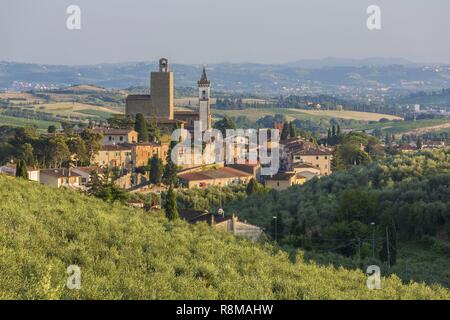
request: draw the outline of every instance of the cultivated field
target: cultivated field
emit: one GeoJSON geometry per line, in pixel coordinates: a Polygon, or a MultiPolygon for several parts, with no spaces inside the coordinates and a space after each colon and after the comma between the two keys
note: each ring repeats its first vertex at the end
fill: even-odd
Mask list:
{"type": "Polygon", "coordinates": [[[75,92],[79,91],[86,92],[101,93],[105,93],[109,91],[107,89],[91,85],[75,85],[73,86],[67,87],[64,89],[68,90],[72,90],[75,92]]]}
{"type": "Polygon", "coordinates": [[[220,116],[226,115],[231,117],[246,116],[251,121],[255,121],[265,116],[269,115],[273,116],[276,114],[283,114],[289,122],[296,119],[318,121],[322,119],[340,118],[341,119],[350,119],[364,121],[378,121],[383,118],[391,120],[402,120],[402,118],[390,115],[381,114],[364,112],[350,111],[320,110],[287,109],[283,108],[261,108],[257,109],[249,108],[251,109],[233,110],[213,110],[213,113],[220,116]]]}
{"type": "Polygon", "coordinates": [[[4,93],[0,93],[0,99],[4,100],[8,100],[12,104],[25,104],[36,103],[40,103],[44,102],[44,99],[30,93],[14,92],[6,92],[4,93]]]}
{"type": "Polygon", "coordinates": [[[382,114],[365,112],[354,111],[350,111],[324,110],[310,110],[288,109],[294,112],[299,112],[305,114],[335,118],[348,119],[367,121],[378,121],[384,118],[390,120],[403,120],[403,118],[391,115],[382,114]]]}
{"type": "Polygon", "coordinates": [[[35,106],[35,110],[38,111],[51,113],[56,116],[57,115],[82,117],[91,116],[97,117],[102,116],[106,116],[109,114],[117,114],[121,112],[106,107],[80,103],[72,102],[58,102],[56,103],[44,104],[40,104],[35,106]]]}

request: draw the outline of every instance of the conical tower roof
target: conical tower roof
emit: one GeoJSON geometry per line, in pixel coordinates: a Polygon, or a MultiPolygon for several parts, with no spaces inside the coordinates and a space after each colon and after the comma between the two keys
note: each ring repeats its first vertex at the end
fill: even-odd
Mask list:
{"type": "Polygon", "coordinates": [[[210,85],[210,81],[208,79],[206,73],[206,69],[204,65],[201,77],[199,81],[198,80],[198,85],[210,85]]]}

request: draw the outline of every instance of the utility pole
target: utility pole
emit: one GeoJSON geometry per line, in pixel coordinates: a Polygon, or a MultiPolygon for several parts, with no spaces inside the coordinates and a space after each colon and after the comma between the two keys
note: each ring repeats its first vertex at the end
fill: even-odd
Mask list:
{"type": "Polygon", "coordinates": [[[278,224],[277,220],[277,216],[273,216],[273,218],[275,222],[274,222],[275,224],[274,229],[275,227],[274,231],[275,229],[275,242],[277,242],[277,222],[278,224]]]}
{"type": "Polygon", "coordinates": [[[372,229],[372,246],[373,260],[375,257],[375,222],[373,222],[371,223],[372,229]]]}
{"type": "Polygon", "coordinates": [[[387,247],[388,263],[388,267],[390,270],[390,254],[389,241],[389,237],[388,228],[386,225],[386,237],[387,247]]]}
{"type": "Polygon", "coordinates": [[[358,265],[360,264],[361,254],[361,241],[359,237],[358,239],[358,265]]]}

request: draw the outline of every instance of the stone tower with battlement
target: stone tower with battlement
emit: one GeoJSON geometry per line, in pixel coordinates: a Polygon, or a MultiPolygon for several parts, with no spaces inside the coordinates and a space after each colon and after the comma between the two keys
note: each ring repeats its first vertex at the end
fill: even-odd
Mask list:
{"type": "Polygon", "coordinates": [[[126,114],[133,115],[140,113],[146,116],[151,117],[172,120],[174,119],[174,99],[173,74],[170,70],[168,59],[164,58],[159,60],[159,70],[150,74],[150,87],[151,95],[129,95],[126,100],[126,114]]]}
{"type": "Polygon", "coordinates": [[[155,110],[156,114],[154,116],[168,119],[173,120],[174,116],[174,93],[173,72],[170,71],[168,60],[166,58],[162,58],[159,62],[159,72],[151,72],[150,82],[151,90],[151,94],[152,106],[155,110]]]}

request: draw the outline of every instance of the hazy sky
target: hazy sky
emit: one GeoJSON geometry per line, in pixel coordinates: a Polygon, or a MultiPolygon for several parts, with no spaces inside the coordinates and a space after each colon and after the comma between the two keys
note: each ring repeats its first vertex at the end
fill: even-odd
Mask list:
{"type": "Polygon", "coordinates": [[[89,64],[107,62],[148,61],[167,55],[173,63],[255,62],[264,63],[280,63],[309,58],[339,57],[344,58],[389,57],[400,57],[420,62],[450,62],[450,0],[210,0],[0,0],[0,60],[53,64],[89,64]],[[366,26],[366,9],[371,3],[381,6],[382,30],[370,32],[366,26]],[[66,9],[71,3],[81,7],[81,30],[70,31],[66,27],[66,9]]]}

